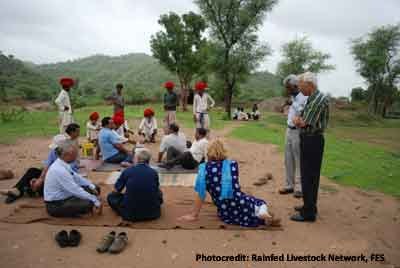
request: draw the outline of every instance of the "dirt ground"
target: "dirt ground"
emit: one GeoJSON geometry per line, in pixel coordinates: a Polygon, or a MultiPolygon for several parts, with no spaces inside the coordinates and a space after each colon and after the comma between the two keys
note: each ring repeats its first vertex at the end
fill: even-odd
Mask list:
{"type": "MultiPolygon", "coordinates": [[[[283,231],[238,230],[138,230],[126,228],[86,227],[77,228],[84,236],[79,248],[59,248],[52,237],[63,227],[36,223],[23,225],[0,223],[0,267],[121,267],[252,267],[318,267],[323,266],[334,267],[400,267],[400,200],[374,192],[365,192],[355,188],[339,186],[322,177],[319,198],[319,215],[316,223],[296,223],[289,220],[289,216],[293,213],[293,206],[300,205],[300,201],[291,196],[280,196],[277,192],[284,179],[283,156],[276,146],[246,142],[225,138],[232,159],[238,160],[240,164],[240,178],[242,186],[252,187],[252,194],[271,202],[273,211],[283,220],[283,231]],[[251,261],[251,254],[279,255],[283,254],[308,255],[332,254],[357,255],[384,254],[385,261],[379,262],[257,262],[251,261]],[[95,251],[96,245],[103,235],[112,230],[128,232],[129,244],[125,251],[119,255],[99,254],[95,251]],[[245,254],[250,256],[250,261],[234,262],[196,262],[196,254],[215,255],[230,255],[245,254]],[[252,183],[270,172],[274,178],[262,187],[252,186],[252,183]]],[[[14,145],[0,145],[0,169],[14,169],[17,179],[30,166],[40,166],[42,160],[45,159],[50,138],[21,139],[14,145]]],[[[4,205],[4,197],[0,197],[0,218],[6,216],[11,209],[28,199],[21,200],[11,205],[4,205]]],[[[0,182],[0,188],[7,188],[15,183],[16,179],[0,182]]],[[[155,158],[158,144],[150,146],[155,158]]],[[[228,128],[216,134],[222,136],[229,132],[228,128]]],[[[96,174],[90,173],[90,179],[97,180],[96,174]]],[[[72,229],[66,225],[65,230],[72,229]]]]}

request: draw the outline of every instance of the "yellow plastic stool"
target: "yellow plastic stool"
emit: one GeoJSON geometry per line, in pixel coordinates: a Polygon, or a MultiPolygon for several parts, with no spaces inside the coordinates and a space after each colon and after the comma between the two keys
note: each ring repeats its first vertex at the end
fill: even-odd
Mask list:
{"type": "Polygon", "coordinates": [[[93,156],[94,154],[94,147],[95,147],[93,143],[87,142],[89,143],[83,143],[82,146],[82,156],[84,157],[93,156]]]}

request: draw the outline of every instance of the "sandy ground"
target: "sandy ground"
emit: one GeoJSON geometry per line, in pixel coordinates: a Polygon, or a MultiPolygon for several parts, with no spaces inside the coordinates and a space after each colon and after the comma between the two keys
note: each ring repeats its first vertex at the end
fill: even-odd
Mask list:
{"type": "MultiPolygon", "coordinates": [[[[233,159],[240,160],[240,178],[242,186],[251,186],[253,194],[271,202],[273,210],[283,221],[283,231],[266,231],[242,230],[238,231],[216,230],[138,230],[122,228],[112,228],[118,231],[127,231],[129,238],[129,245],[122,254],[114,256],[108,254],[100,255],[95,252],[96,245],[103,235],[113,229],[104,227],[78,227],[84,237],[79,248],[70,248],[60,249],[52,238],[62,227],[39,223],[24,225],[0,223],[0,267],[172,267],[264,267],[272,265],[274,267],[320,267],[322,264],[329,267],[400,267],[400,203],[397,199],[374,192],[365,192],[354,188],[339,186],[322,177],[319,199],[319,215],[316,223],[296,223],[289,220],[289,216],[293,213],[293,206],[302,203],[291,196],[280,196],[277,192],[284,179],[283,156],[274,145],[263,145],[230,139],[225,139],[233,159]],[[356,255],[384,254],[385,262],[324,262],[251,262],[251,254],[279,255],[284,254],[308,255],[333,254],[356,255]],[[250,256],[250,261],[234,262],[196,262],[196,254],[217,255],[230,255],[245,254],[250,256]],[[270,172],[274,177],[266,185],[259,187],[252,186],[252,183],[270,172]]],[[[26,169],[32,166],[40,166],[41,160],[45,159],[50,138],[21,139],[14,145],[0,145],[0,169],[14,169],[17,177],[21,176],[26,169]]],[[[6,216],[9,211],[22,200],[10,205],[4,205],[4,197],[0,197],[0,217],[6,216]]],[[[0,188],[6,188],[14,184],[16,179],[0,182],[0,188]]],[[[229,127],[215,134],[222,136],[229,132],[229,127]]],[[[151,146],[155,158],[158,144],[151,146]]],[[[92,172],[89,177],[94,180],[100,180],[92,172]]],[[[72,229],[66,225],[67,230],[72,229]]]]}

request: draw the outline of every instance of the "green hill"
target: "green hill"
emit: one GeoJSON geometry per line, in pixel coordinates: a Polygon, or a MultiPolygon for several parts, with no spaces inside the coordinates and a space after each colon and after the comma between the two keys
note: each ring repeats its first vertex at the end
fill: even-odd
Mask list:
{"type": "Polygon", "coordinates": [[[0,99],[3,101],[20,99],[39,100],[48,100],[54,95],[57,90],[56,84],[51,79],[26,65],[25,63],[11,56],[7,56],[0,53],[0,99]]]}
{"type": "MultiPolygon", "coordinates": [[[[170,73],[151,56],[141,53],[126,54],[128,55],[114,56],[96,55],[75,60],[52,64],[36,65],[27,62],[25,69],[35,74],[37,80],[36,87],[38,92],[47,92],[42,97],[49,99],[54,98],[54,94],[49,94],[58,90],[57,81],[61,76],[70,76],[79,80],[78,85],[74,90],[73,96],[85,98],[89,96],[97,96],[97,99],[108,96],[116,83],[123,83],[125,88],[125,93],[127,97],[127,101],[134,103],[149,100],[160,100],[163,92],[162,84],[167,80],[173,80],[177,83],[176,76],[170,73]],[[40,81],[41,87],[37,85],[40,81]]],[[[240,85],[240,91],[236,97],[241,100],[261,100],[273,96],[280,95],[281,87],[279,79],[271,73],[265,72],[259,72],[251,75],[246,83],[240,85]]],[[[11,81],[17,88],[21,84],[28,85],[18,79],[11,81]]],[[[211,78],[210,85],[216,85],[211,78]]],[[[212,91],[219,91],[219,88],[212,88],[212,91]]],[[[26,98],[26,94],[20,94],[21,97],[26,98]]],[[[21,61],[15,60],[20,65],[22,65],[21,61]]],[[[18,77],[25,72],[19,72],[18,77]]]]}

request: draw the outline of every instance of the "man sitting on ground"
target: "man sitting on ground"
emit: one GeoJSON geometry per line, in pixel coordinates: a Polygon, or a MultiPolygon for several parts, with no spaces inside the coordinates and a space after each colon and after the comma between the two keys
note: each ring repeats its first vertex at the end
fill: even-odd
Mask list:
{"type": "Polygon", "coordinates": [[[141,149],[135,156],[135,161],[136,165],[125,170],[122,173],[115,185],[116,192],[110,193],[107,198],[109,204],[112,209],[125,220],[130,221],[139,221],[156,219],[161,216],[161,205],[163,202],[161,190],[159,188],[159,180],[158,173],[153,169],[149,165],[151,158],[150,152],[146,149],[141,149]],[[121,193],[125,187],[126,188],[125,193],[121,193]]]}
{"type": "Polygon", "coordinates": [[[107,163],[122,164],[132,163],[132,155],[129,150],[125,148],[120,138],[113,129],[115,129],[115,125],[111,117],[106,117],[102,119],[102,128],[99,133],[99,142],[100,150],[102,153],[103,161],[107,163]]]}
{"type": "Polygon", "coordinates": [[[184,133],[180,132],[179,131],[179,127],[176,123],[172,123],[169,127],[169,134],[163,137],[160,145],[160,149],[158,158],[158,162],[161,162],[164,154],[165,152],[166,154],[167,161],[174,159],[179,155],[186,151],[187,149],[187,145],[186,147],[187,142],[184,133]]]}
{"type": "Polygon", "coordinates": [[[160,165],[160,167],[164,167],[170,170],[174,166],[179,164],[185,169],[195,169],[200,163],[205,161],[207,152],[208,141],[206,137],[207,133],[207,130],[203,128],[196,129],[195,140],[189,150],[182,153],[177,152],[177,156],[174,158],[167,161],[164,165],[160,165]]]}
{"type": "Polygon", "coordinates": [[[48,214],[55,217],[74,217],[91,212],[92,211],[97,214],[101,213],[102,206],[99,198],[98,197],[101,189],[77,173],[71,168],[70,163],[76,161],[78,154],[78,150],[72,141],[65,140],[58,148],[59,158],[52,164],[47,173],[44,185],[44,198],[48,214]]]}
{"type": "MultiPolygon", "coordinates": [[[[13,188],[5,190],[1,190],[1,193],[7,196],[5,203],[9,204],[15,201],[26,194],[31,197],[38,196],[43,196],[43,192],[44,180],[48,170],[51,165],[57,160],[58,156],[57,151],[57,147],[63,142],[68,139],[72,142],[77,146],[77,142],[80,132],[78,124],[72,123],[66,127],[66,134],[59,134],[53,137],[53,141],[49,146],[50,150],[47,159],[43,162],[44,166],[43,168],[32,167],[28,169],[13,188]]],[[[78,161],[75,161],[70,164],[72,169],[78,173],[79,165],[78,161]]]]}

